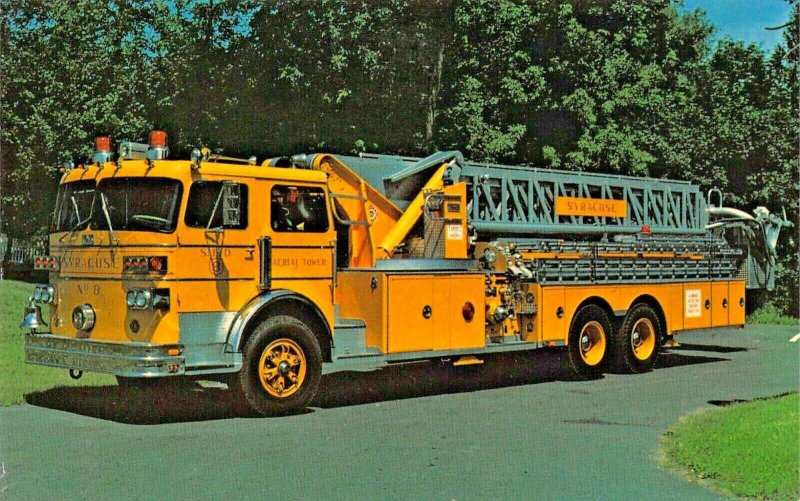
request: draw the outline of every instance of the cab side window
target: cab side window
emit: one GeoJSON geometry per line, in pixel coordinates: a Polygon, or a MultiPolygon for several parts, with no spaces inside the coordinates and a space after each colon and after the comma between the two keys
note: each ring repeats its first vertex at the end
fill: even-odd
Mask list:
{"type": "Polygon", "coordinates": [[[218,228],[243,229],[247,227],[248,221],[248,190],[246,184],[238,184],[240,200],[240,210],[239,225],[223,225],[223,210],[224,206],[223,193],[223,183],[215,181],[197,181],[191,184],[185,217],[185,223],[188,227],[213,229],[218,228]]]}
{"type": "Polygon", "coordinates": [[[275,185],[271,192],[271,228],[278,232],[326,232],[329,226],[326,199],[322,188],[285,185],[275,185]]]}

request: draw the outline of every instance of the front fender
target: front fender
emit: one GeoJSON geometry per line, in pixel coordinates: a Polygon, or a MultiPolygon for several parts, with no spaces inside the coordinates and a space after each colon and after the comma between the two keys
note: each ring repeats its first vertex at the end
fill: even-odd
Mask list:
{"type": "Polygon", "coordinates": [[[325,334],[330,341],[332,337],[331,329],[320,309],[310,300],[306,297],[289,290],[272,290],[265,294],[255,296],[240,310],[232,322],[227,335],[226,346],[226,352],[235,353],[241,352],[245,334],[252,321],[258,318],[259,313],[277,305],[288,301],[300,303],[312,314],[316,316],[320,323],[325,329],[325,334]]]}

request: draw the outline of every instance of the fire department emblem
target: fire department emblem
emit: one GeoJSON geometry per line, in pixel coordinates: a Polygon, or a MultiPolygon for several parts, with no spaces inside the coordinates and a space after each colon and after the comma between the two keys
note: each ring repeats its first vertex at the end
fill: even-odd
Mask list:
{"type": "Polygon", "coordinates": [[[214,275],[218,275],[222,274],[223,264],[221,256],[212,256],[210,260],[211,270],[214,275]]]}

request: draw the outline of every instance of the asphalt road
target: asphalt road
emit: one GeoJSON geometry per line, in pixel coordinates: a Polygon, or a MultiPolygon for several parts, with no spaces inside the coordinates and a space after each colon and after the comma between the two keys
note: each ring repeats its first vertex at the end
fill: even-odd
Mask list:
{"type": "Polygon", "coordinates": [[[478,367],[441,369],[429,363],[326,374],[321,395],[307,413],[281,418],[251,418],[236,416],[228,408],[224,389],[198,388],[176,396],[154,400],[126,393],[116,387],[55,389],[28,395],[28,405],[0,408],[0,488],[7,499],[264,499],[274,497],[284,499],[715,499],[719,496],[658,466],[658,440],[664,430],[684,414],[724,403],[798,390],[798,343],[788,343],[798,328],[753,326],[743,329],[680,335],[682,347],[663,354],[655,371],[641,375],[608,375],[596,381],[574,381],[554,351],[497,356],[478,367]]]}

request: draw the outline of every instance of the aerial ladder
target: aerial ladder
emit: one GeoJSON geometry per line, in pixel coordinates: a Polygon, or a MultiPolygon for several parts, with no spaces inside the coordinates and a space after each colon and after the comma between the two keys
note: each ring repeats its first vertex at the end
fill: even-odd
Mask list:
{"type": "Polygon", "coordinates": [[[758,207],[754,217],[738,209],[722,207],[720,193],[715,204],[711,200],[714,190],[705,197],[698,186],[682,181],[467,162],[459,151],[444,151],[422,158],[366,154],[351,156],[324,154],[292,156],[292,164],[328,173],[333,212],[338,222],[349,227],[349,267],[372,267],[380,260],[397,256],[437,258],[480,258],[483,252],[498,245],[502,254],[522,256],[512,267],[516,272],[543,282],[611,281],[626,278],[672,279],[677,278],[708,278],[743,275],[749,289],[774,288],[775,243],[780,229],[792,224],[758,207]],[[435,211],[428,210],[449,195],[451,199],[460,186],[465,193],[467,245],[463,254],[427,251],[421,256],[401,251],[421,219],[425,227],[421,240],[448,240],[430,230],[435,224],[435,211]]]}

